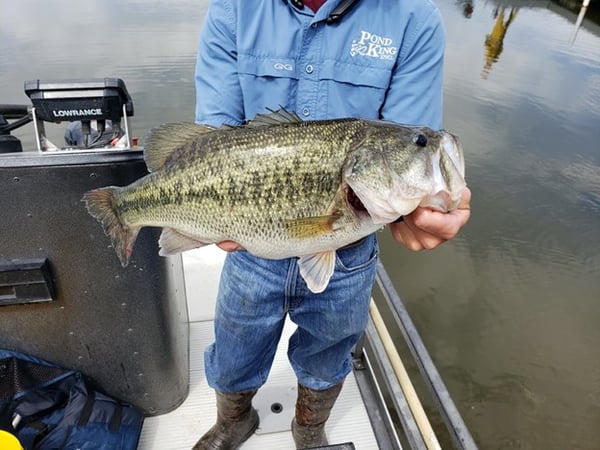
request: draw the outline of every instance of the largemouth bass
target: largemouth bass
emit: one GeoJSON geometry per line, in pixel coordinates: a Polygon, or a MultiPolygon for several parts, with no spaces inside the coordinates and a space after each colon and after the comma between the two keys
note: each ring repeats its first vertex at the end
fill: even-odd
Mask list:
{"type": "Polygon", "coordinates": [[[162,227],[159,254],[164,256],[227,240],[235,241],[256,256],[274,259],[297,257],[301,274],[312,292],[323,292],[334,270],[336,249],[352,243],[409,213],[420,205],[443,211],[456,209],[465,185],[463,151],[457,137],[445,131],[434,131],[428,128],[403,126],[388,122],[358,119],[345,119],[303,122],[296,114],[282,110],[260,115],[245,126],[215,128],[189,123],[165,124],[152,129],[145,141],[145,161],[150,173],[125,187],[106,187],[87,192],[83,197],[89,213],[101,223],[124,267],[128,264],[138,232],[144,226],[162,227]]]}

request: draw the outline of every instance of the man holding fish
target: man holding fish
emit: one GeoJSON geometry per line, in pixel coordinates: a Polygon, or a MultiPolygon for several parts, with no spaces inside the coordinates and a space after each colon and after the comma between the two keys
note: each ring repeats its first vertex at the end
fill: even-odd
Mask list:
{"type": "MultiPolygon", "coordinates": [[[[195,122],[212,126],[239,125],[263,112],[282,107],[306,121],[355,117],[431,127],[434,131],[441,129],[443,57],[446,39],[439,12],[429,0],[390,1],[282,1],[213,0],[201,35],[196,71],[197,102],[195,122]]],[[[377,258],[377,239],[373,233],[337,251],[335,269],[327,286],[320,294],[307,289],[295,258],[272,260],[254,256],[229,239],[218,245],[229,252],[223,270],[215,319],[215,342],[205,353],[207,379],[217,393],[218,421],[196,445],[197,449],[235,449],[255,431],[259,419],[250,402],[267,377],[287,313],[299,328],[290,339],[288,355],[298,379],[298,398],[292,430],[297,449],[327,444],[324,426],[345,378],[350,371],[350,351],[365,329],[377,258]]],[[[413,251],[433,249],[455,236],[470,217],[470,190],[462,185],[456,202],[449,211],[420,206],[388,226],[395,240],[413,251]]]]}
{"type": "Polygon", "coordinates": [[[223,268],[215,313],[215,342],[204,352],[208,384],[217,391],[217,422],[197,443],[194,449],[236,449],[258,428],[258,414],[252,406],[252,398],[267,379],[286,317],[299,326],[289,340],[288,357],[298,379],[298,395],[292,433],[297,449],[327,445],[325,424],[351,366],[351,350],[365,330],[378,255],[376,231],[387,225],[396,241],[414,251],[433,249],[455,236],[470,217],[470,192],[464,179],[464,156],[458,138],[442,129],[442,79],[445,36],[440,14],[431,0],[212,0],[200,38],[196,72],[196,124],[166,124],[153,129],[145,141],[145,158],[150,174],[125,187],[104,187],[83,195],[89,213],[101,222],[123,266],[128,264],[138,232],[144,226],[161,226],[160,254],[167,255],[214,243],[229,252],[223,268]]]}

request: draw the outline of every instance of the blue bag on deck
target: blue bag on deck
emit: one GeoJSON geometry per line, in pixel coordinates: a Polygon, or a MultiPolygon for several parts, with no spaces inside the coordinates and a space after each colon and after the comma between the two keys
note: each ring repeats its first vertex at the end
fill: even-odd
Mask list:
{"type": "Polygon", "coordinates": [[[124,404],[89,387],[81,373],[65,369],[38,358],[6,350],[0,350],[0,429],[8,431],[17,436],[25,450],[54,450],[58,449],[73,450],[136,450],[143,420],[142,414],[130,405],[124,404]]]}

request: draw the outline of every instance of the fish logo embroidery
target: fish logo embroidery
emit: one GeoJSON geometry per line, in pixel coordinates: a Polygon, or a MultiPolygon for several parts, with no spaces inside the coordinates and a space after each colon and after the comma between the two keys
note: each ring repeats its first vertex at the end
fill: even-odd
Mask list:
{"type": "Polygon", "coordinates": [[[352,41],[350,52],[351,57],[361,56],[385,60],[394,60],[397,53],[397,47],[393,45],[393,40],[388,37],[383,37],[368,31],[361,31],[361,34],[359,38],[352,41]]]}

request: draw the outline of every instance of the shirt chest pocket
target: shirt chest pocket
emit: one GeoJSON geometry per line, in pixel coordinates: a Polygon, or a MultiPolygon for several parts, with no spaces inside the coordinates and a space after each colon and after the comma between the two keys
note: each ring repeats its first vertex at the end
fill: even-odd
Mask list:
{"type": "Polygon", "coordinates": [[[336,61],[323,63],[319,69],[319,81],[323,84],[325,99],[327,107],[327,115],[378,119],[380,110],[385,100],[387,91],[391,81],[393,64],[376,66],[368,66],[336,61]]]}
{"type": "Polygon", "coordinates": [[[273,58],[269,57],[261,58],[249,55],[238,55],[238,75],[247,117],[252,117],[257,113],[264,113],[266,107],[275,108],[290,104],[291,96],[295,92],[295,88],[298,79],[295,60],[288,58],[273,58]]]}
{"type": "Polygon", "coordinates": [[[294,59],[277,57],[260,57],[239,54],[238,59],[238,75],[243,96],[246,117],[253,117],[258,113],[263,113],[267,107],[276,109],[280,106],[286,106],[294,109],[297,103],[301,105],[307,104],[309,110],[318,112],[311,118],[322,118],[357,117],[378,119],[380,110],[385,100],[392,73],[393,62],[388,65],[381,64],[370,66],[332,60],[325,60],[311,65],[310,70],[305,67],[299,67],[294,59]]]}

